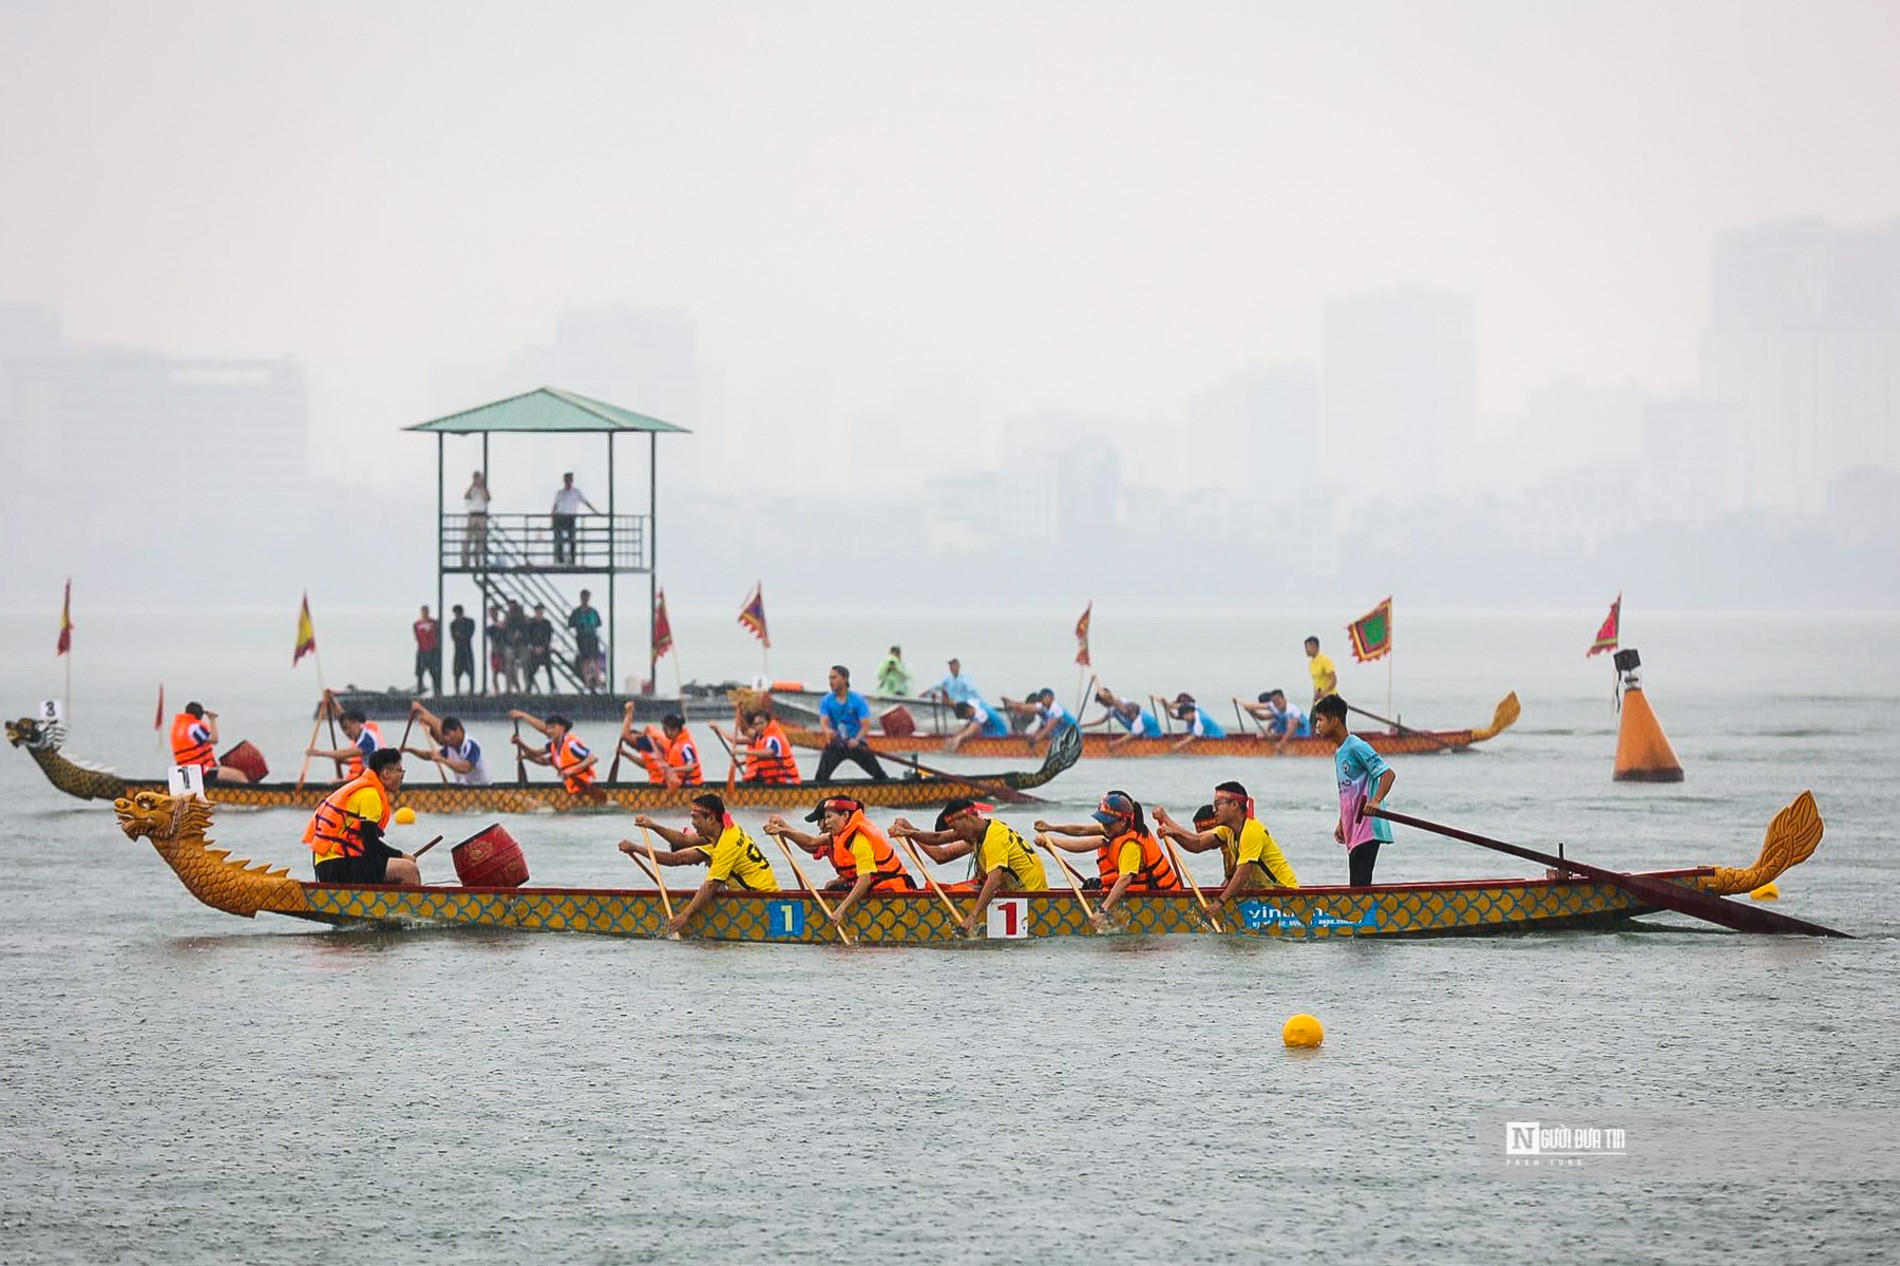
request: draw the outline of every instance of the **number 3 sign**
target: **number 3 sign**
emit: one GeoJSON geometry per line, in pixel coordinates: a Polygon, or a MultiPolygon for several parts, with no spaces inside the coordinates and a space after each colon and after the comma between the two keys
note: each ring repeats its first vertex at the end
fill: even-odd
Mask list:
{"type": "Polygon", "coordinates": [[[1020,897],[1003,897],[993,900],[987,911],[987,936],[991,939],[1021,939],[1027,937],[1027,899],[1020,897]]]}

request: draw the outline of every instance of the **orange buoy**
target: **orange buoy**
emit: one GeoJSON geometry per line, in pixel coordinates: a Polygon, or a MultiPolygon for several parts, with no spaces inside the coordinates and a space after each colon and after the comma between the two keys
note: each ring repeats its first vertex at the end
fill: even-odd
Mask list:
{"type": "Polygon", "coordinates": [[[1622,676],[1621,717],[1612,780],[1621,781],[1678,782],[1684,780],[1684,772],[1638,681],[1636,670],[1641,661],[1632,648],[1617,652],[1616,665],[1622,676]]]}

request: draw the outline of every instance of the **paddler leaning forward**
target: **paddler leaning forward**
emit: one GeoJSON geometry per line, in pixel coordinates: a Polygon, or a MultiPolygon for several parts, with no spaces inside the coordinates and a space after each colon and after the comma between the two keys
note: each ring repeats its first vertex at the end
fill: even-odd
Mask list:
{"type": "Polygon", "coordinates": [[[381,748],[367,756],[363,772],[330,792],[318,806],[302,837],[312,850],[316,880],[320,883],[420,885],[419,866],[412,857],[386,845],[383,838],[393,813],[393,798],[403,782],[402,752],[393,748],[381,748]]]}
{"type": "Polygon", "coordinates": [[[1226,884],[1212,904],[1215,912],[1243,890],[1261,888],[1299,888],[1296,874],[1266,826],[1257,817],[1253,801],[1242,784],[1230,780],[1217,785],[1207,818],[1197,812],[1193,831],[1182,827],[1159,805],[1154,814],[1158,834],[1195,853],[1218,848],[1222,851],[1226,884]]]}
{"type": "Polygon", "coordinates": [[[1039,820],[1034,826],[1050,845],[1068,852],[1095,853],[1099,874],[1095,885],[1107,891],[1091,922],[1099,929],[1107,924],[1107,917],[1129,892],[1184,891],[1185,883],[1147,823],[1141,805],[1125,791],[1112,790],[1104,795],[1090,822],[1078,824],[1052,824],[1039,820]],[[1070,837],[1089,842],[1070,843],[1058,837],[1070,837]]]}
{"type": "Polygon", "coordinates": [[[848,890],[832,911],[833,924],[841,924],[847,911],[869,892],[909,891],[917,887],[884,834],[865,817],[863,803],[851,797],[832,797],[825,800],[804,820],[819,823],[820,833],[808,834],[794,829],[781,814],[774,814],[764,823],[764,830],[782,841],[789,840],[818,858],[829,860],[837,872],[838,878],[825,886],[827,891],[848,890]]]}
{"type": "MultiPolygon", "coordinates": [[[[672,847],[667,851],[653,851],[652,858],[662,866],[707,865],[707,877],[686,906],[666,925],[667,934],[680,933],[691,919],[716,893],[730,885],[744,891],[764,892],[778,890],[778,881],[767,859],[748,834],[734,821],[720,795],[709,793],[696,796],[690,807],[690,827],[683,831],[667,827],[643,814],[635,818],[636,825],[657,834],[672,847]]],[[[648,850],[646,844],[622,839],[618,848],[633,857],[644,857],[648,850]]]]}
{"type": "Polygon", "coordinates": [[[1044,868],[1019,834],[1003,822],[984,817],[981,811],[990,808],[963,797],[950,800],[936,818],[935,831],[922,831],[901,817],[892,822],[891,835],[913,841],[936,862],[947,863],[971,855],[982,878],[973,906],[961,925],[966,936],[974,932],[991,900],[1002,892],[1041,892],[1049,889],[1044,868]]]}
{"type": "Polygon", "coordinates": [[[516,708],[508,713],[510,719],[525,722],[549,739],[544,748],[526,743],[516,734],[511,741],[527,761],[552,767],[561,778],[566,789],[571,795],[597,800],[605,795],[594,786],[598,757],[573,733],[571,721],[559,714],[551,714],[544,721],[516,708]]]}

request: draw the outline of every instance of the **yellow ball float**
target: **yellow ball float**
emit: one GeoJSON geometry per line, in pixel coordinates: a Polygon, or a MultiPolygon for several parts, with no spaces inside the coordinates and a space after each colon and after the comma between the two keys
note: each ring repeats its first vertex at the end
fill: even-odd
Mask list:
{"type": "Polygon", "coordinates": [[[1780,895],[1778,887],[1774,882],[1770,882],[1751,891],[1749,895],[1753,899],[1759,901],[1778,900],[1780,895]]]}
{"type": "Polygon", "coordinates": [[[394,822],[399,825],[413,825],[416,821],[416,814],[414,810],[406,805],[397,809],[394,814],[394,822]]]}
{"type": "Polygon", "coordinates": [[[1324,1030],[1320,1021],[1313,1015],[1301,1013],[1288,1018],[1283,1027],[1283,1042],[1288,1048],[1301,1049],[1315,1049],[1323,1043],[1324,1030]]]}

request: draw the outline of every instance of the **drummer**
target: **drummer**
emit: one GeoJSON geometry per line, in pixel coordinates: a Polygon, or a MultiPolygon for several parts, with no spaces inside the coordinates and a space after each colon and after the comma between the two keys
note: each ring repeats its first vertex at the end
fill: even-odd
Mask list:
{"type": "MultiPolygon", "coordinates": [[[[707,876],[687,905],[667,923],[666,934],[680,933],[698,910],[729,885],[744,891],[763,892],[776,891],[779,883],[769,863],[750,836],[737,825],[719,794],[707,793],[695,797],[690,806],[690,826],[684,831],[666,827],[644,814],[637,816],[634,824],[657,835],[673,847],[667,851],[655,850],[651,858],[662,866],[707,865],[707,876]]],[[[648,853],[646,844],[622,839],[618,848],[633,857],[643,857],[648,853]]]]}
{"type": "Polygon", "coordinates": [[[488,785],[490,781],[482,750],[478,742],[468,735],[460,719],[452,716],[438,718],[418,701],[413,701],[411,713],[437,747],[433,748],[403,747],[401,751],[434,762],[438,768],[452,774],[458,785],[478,786],[488,785]]]}
{"type": "Polygon", "coordinates": [[[982,878],[970,911],[961,924],[966,936],[974,931],[992,899],[1003,892],[1041,892],[1049,889],[1044,867],[1019,834],[1003,822],[982,816],[989,807],[963,797],[950,800],[937,816],[934,831],[923,831],[900,817],[893,822],[890,835],[912,841],[935,861],[944,864],[969,855],[982,878]]]}
{"type": "Polygon", "coordinates": [[[243,772],[220,764],[215,747],[220,741],[217,721],[218,713],[206,709],[198,701],[191,701],[173,720],[170,737],[175,764],[182,767],[197,766],[202,769],[204,783],[220,782],[230,784],[249,783],[251,778],[243,772]]]}
{"type": "Polygon", "coordinates": [[[312,850],[315,875],[320,884],[393,884],[411,886],[422,883],[416,859],[389,846],[383,838],[392,816],[393,797],[400,790],[404,774],[401,751],[385,748],[369,754],[364,771],[329,793],[316,809],[302,837],[312,850]]]}
{"type": "Polygon", "coordinates": [[[764,830],[782,841],[789,840],[817,858],[831,861],[839,877],[824,887],[827,892],[845,891],[845,897],[832,911],[832,923],[841,924],[846,912],[868,893],[910,891],[917,886],[883,833],[866,819],[863,802],[850,797],[828,797],[804,820],[819,823],[820,832],[810,834],[793,829],[782,815],[774,814],[764,823],[764,830]]]}

